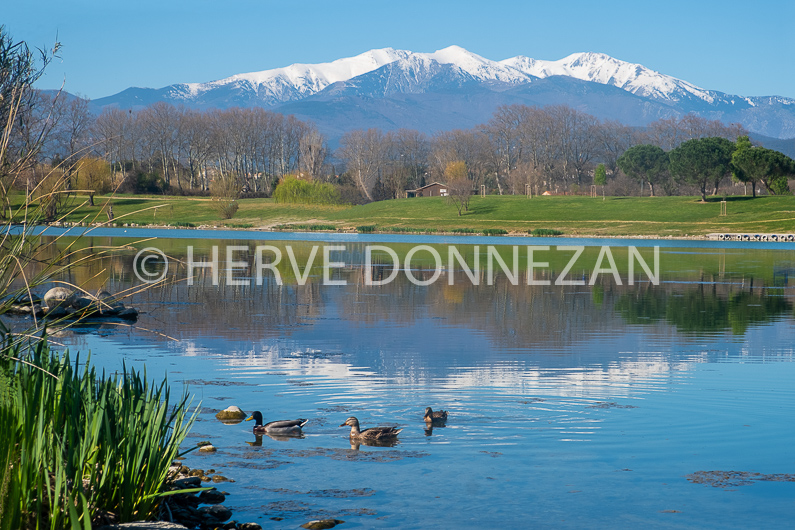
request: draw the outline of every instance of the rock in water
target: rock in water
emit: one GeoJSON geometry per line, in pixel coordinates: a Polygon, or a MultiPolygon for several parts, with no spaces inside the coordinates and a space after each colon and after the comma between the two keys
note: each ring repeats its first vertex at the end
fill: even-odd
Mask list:
{"type": "Polygon", "coordinates": [[[198,498],[201,503],[208,504],[219,504],[223,503],[226,497],[224,494],[217,490],[213,489],[213,490],[204,491],[200,493],[198,498]]]}
{"type": "Polygon", "coordinates": [[[100,527],[97,530],[187,530],[187,527],[180,524],[168,522],[160,521],[158,522],[136,522],[108,525],[100,527]]]}
{"type": "Polygon", "coordinates": [[[45,304],[50,310],[62,304],[66,305],[65,302],[69,301],[73,294],[71,290],[64,287],[55,287],[46,292],[43,298],[45,304]]]}
{"type": "Polygon", "coordinates": [[[232,515],[231,510],[221,505],[214,505],[210,506],[204,506],[198,509],[204,520],[210,525],[223,522],[229,519],[232,515]]]}
{"type": "Polygon", "coordinates": [[[345,523],[343,520],[331,519],[324,519],[322,520],[314,520],[306,523],[300,526],[309,530],[323,530],[332,528],[339,524],[345,523]]]}
{"type": "Polygon", "coordinates": [[[230,422],[235,421],[239,422],[246,419],[246,413],[236,406],[231,406],[215,414],[216,418],[221,421],[226,422],[230,422]]]}

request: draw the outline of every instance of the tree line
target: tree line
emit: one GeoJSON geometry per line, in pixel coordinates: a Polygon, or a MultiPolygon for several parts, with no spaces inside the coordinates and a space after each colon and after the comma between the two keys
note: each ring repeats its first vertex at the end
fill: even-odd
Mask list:
{"type": "Polygon", "coordinates": [[[214,180],[222,179],[248,196],[271,196],[280,180],[289,175],[337,185],[342,202],[357,203],[403,197],[406,191],[437,181],[457,187],[463,195],[482,188],[497,194],[581,193],[603,177],[595,169],[603,164],[605,184],[616,182],[614,194],[635,194],[648,184],[649,194],[716,193],[720,183],[731,176],[751,184],[755,194],[759,183],[770,193],[786,192],[787,165],[779,160],[766,177],[759,168],[774,163],[758,158],[767,152],[751,146],[744,128],[692,115],[658,120],[641,129],[597,117],[565,105],[539,107],[516,105],[499,106],[488,122],[471,129],[445,131],[430,135],[414,130],[383,131],[378,129],[352,130],[343,135],[335,152],[314,124],[257,107],[201,111],[159,102],[138,110],[107,108],[95,117],[87,100],[33,90],[20,112],[7,150],[18,155],[29,153],[17,187],[32,188],[56,168],[67,189],[89,190],[91,196],[114,189],[146,193],[209,194],[214,180]],[[741,136],[745,162],[729,166],[724,161],[734,153],[734,141],[741,136]],[[695,165],[712,166],[710,177],[704,177],[708,169],[694,169],[695,165]],[[716,150],[723,152],[723,158],[710,157],[716,150]],[[628,187],[630,178],[642,187],[628,187]],[[30,149],[40,140],[40,150],[30,149]]]}

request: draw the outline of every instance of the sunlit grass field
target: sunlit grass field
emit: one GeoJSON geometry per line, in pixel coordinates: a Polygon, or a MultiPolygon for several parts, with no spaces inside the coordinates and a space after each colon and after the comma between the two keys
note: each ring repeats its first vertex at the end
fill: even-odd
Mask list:
{"type": "MultiPolygon", "coordinates": [[[[566,236],[648,236],[671,237],[699,236],[717,232],[774,233],[795,232],[795,196],[731,197],[726,198],[726,215],[721,215],[721,197],[716,197],[703,204],[698,197],[618,197],[542,196],[530,198],[522,196],[500,196],[472,197],[468,211],[459,217],[457,209],[444,198],[417,198],[382,201],[360,206],[330,206],[279,204],[271,199],[243,199],[233,220],[222,220],[209,198],[162,196],[157,197],[121,196],[95,197],[96,206],[90,207],[84,197],[75,197],[68,212],[64,212],[61,220],[71,222],[108,222],[103,207],[111,201],[116,223],[133,223],[141,225],[199,226],[261,229],[293,224],[331,224],[341,229],[354,229],[358,226],[375,225],[377,230],[402,229],[421,231],[429,229],[442,232],[465,228],[480,231],[486,229],[504,229],[512,233],[526,233],[538,228],[559,230],[566,236]]],[[[16,196],[16,205],[21,204],[22,196],[16,196]]]]}

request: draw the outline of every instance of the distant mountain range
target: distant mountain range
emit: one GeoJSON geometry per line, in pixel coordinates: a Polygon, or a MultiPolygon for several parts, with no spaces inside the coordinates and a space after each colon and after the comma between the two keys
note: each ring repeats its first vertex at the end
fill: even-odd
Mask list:
{"type": "Polygon", "coordinates": [[[282,68],[238,75],[206,83],[181,83],[158,89],[130,88],[114,95],[94,100],[91,106],[98,111],[107,106],[138,108],[160,101],[201,109],[258,106],[314,121],[323,132],[335,139],[350,129],[376,127],[386,130],[409,128],[429,133],[456,128],[469,128],[488,121],[497,106],[518,103],[532,105],[566,104],[604,119],[616,119],[628,125],[641,126],[661,118],[676,117],[691,113],[729,123],[740,123],[755,134],[778,139],[795,138],[795,99],[774,96],[744,97],[701,88],[685,81],[598,53],[577,53],[556,61],[543,61],[520,56],[500,61],[487,60],[456,45],[431,53],[419,53],[389,48],[372,50],[357,56],[315,65],[296,64],[282,68]]]}

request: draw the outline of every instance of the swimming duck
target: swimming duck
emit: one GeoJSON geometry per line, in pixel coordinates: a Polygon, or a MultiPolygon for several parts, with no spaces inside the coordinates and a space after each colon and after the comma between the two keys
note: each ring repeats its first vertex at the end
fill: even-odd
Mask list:
{"type": "Polygon", "coordinates": [[[382,441],[396,438],[403,429],[397,429],[393,427],[376,427],[360,430],[359,420],[355,417],[350,417],[339,427],[346,426],[351,426],[350,438],[365,441],[382,441]]]}
{"type": "Polygon", "coordinates": [[[254,411],[250,417],[245,421],[255,420],[256,423],[253,429],[254,434],[283,435],[300,435],[302,432],[301,428],[309,421],[307,419],[283,420],[273,421],[263,425],[263,418],[260,411],[254,411]]]}
{"type": "Polygon", "coordinates": [[[448,412],[443,410],[437,411],[433,411],[430,406],[425,409],[424,419],[426,423],[443,423],[447,420],[448,412]]]}

